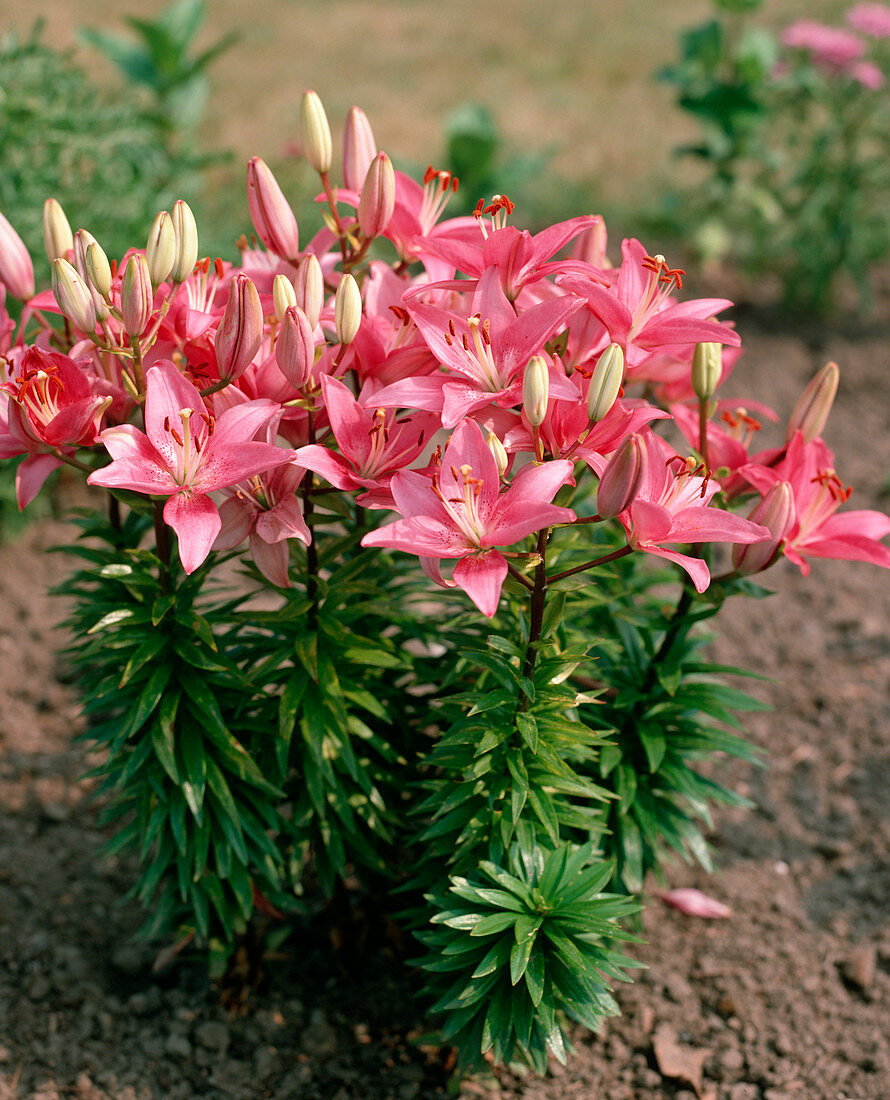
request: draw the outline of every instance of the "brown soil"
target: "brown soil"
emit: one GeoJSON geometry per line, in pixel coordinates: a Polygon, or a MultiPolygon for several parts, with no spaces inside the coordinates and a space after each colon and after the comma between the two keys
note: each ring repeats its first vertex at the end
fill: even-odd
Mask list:
{"type": "MultiPolygon", "coordinates": [[[[890,1094],[890,587],[886,573],[866,565],[817,561],[808,581],[787,565],[774,570],[775,596],[725,608],[714,655],[772,677],[752,689],[776,708],[749,721],[750,736],[770,753],[766,770],[733,765],[728,774],[757,808],[719,814],[712,837],[721,871],[712,877],[682,866],[671,870],[672,884],[698,886],[733,906],[732,919],[711,923],[687,918],[654,900],[646,910],[641,958],[649,967],[620,997],[625,1014],[597,1036],[580,1034],[568,1070],[554,1064],[547,1079],[477,1078],[462,1085],[462,1095],[533,1100],[692,1100],[695,1094],[720,1100],[885,1100],[890,1094]]],[[[65,560],[41,553],[68,533],[60,523],[42,520],[0,555],[0,1099],[169,1100],[199,1097],[405,1100],[443,1096],[448,1082],[442,1054],[424,1044],[406,979],[385,951],[334,965],[324,933],[308,931],[296,957],[272,965],[267,987],[238,1017],[224,1014],[196,964],[183,959],[153,974],[153,952],[130,942],[141,914],[121,899],[133,880],[129,863],[104,862],[99,852],[104,836],[80,775],[89,762],[71,738],[83,729],[73,688],[61,682],[59,603],[45,596],[46,586],[64,576],[65,560]]],[[[842,386],[827,434],[842,477],[856,486],[857,506],[876,506],[890,466],[886,331],[858,337],[769,334],[742,313],[745,354],[738,388],[787,410],[810,372],[829,356],[842,363],[842,386]]]]}

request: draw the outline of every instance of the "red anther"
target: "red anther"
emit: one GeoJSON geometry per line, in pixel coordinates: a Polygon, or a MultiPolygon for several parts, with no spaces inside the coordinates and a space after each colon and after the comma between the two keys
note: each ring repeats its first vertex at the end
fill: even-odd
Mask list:
{"type": "Polygon", "coordinates": [[[450,333],[452,337],[456,336],[456,331],[453,318],[450,318],[448,327],[450,333]]]}
{"type": "Polygon", "coordinates": [[[183,440],[182,438],[174,427],[170,426],[168,429],[170,433],[178,445],[181,447],[183,446],[183,440]]]}
{"type": "Polygon", "coordinates": [[[658,258],[647,255],[642,259],[642,266],[646,269],[658,274],[662,269],[662,261],[658,258]]]}
{"type": "Polygon", "coordinates": [[[462,339],[462,344],[465,351],[470,351],[468,338],[466,334],[463,334],[462,339]]]}
{"type": "Polygon", "coordinates": [[[444,337],[446,343],[449,347],[453,346],[453,339],[447,332],[444,337]]]}
{"type": "Polygon", "coordinates": [[[762,430],[762,424],[754,418],[746,414],[742,414],[742,419],[749,430],[754,431],[762,430]]]}
{"type": "Polygon", "coordinates": [[[739,420],[731,411],[727,410],[721,413],[720,419],[726,423],[730,428],[735,428],[739,425],[739,420]]]}
{"type": "Polygon", "coordinates": [[[170,432],[170,426],[169,417],[165,417],[163,424],[164,431],[170,432]]]}
{"type": "Polygon", "coordinates": [[[453,192],[457,192],[459,185],[459,178],[453,175],[451,183],[451,188],[453,192]]]}
{"type": "Polygon", "coordinates": [[[484,199],[480,199],[477,204],[472,213],[474,217],[478,219],[482,217],[485,211],[485,204],[484,199]]]}
{"type": "Polygon", "coordinates": [[[118,263],[117,259],[112,258],[110,261],[110,269],[112,278],[113,280],[116,276],[118,268],[118,263]]]}
{"type": "Polygon", "coordinates": [[[395,305],[391,305],[389,308],[395,316],[404,326],[410,323],[410,316],[407,310],[403,307],[395,305]]]}
{"type": "Polygon", "coordinates": [[[428,165],[423,176],[423,183],[426,184],[430,182],[439,175],[438,171],[433,168],[432,165],[428,165]]]}
{"type": "Polygon", "coordinates": [[[515,204],[505,195],[500,195],[493,198],[491,204],[484,208],[484,213],[493,215],[497,213],[502,209],[506,210],[507,215],[511,215],[515,208],[515,204]]]}
{"type": "Polygon", "coordinates": [[[458,479],[458,469],[453,465],[449,468],[451,469],[451,473],[456,482],[458,479]]]}
{"type": "Polygon", "coordinates": [[[205,257],[200,261],[202,273],[207,276],[210,268],[210,257],[205,257]]]}
{"type": "Polygon", "coordinates": [[[486,346],[491,346],[490,331],[490,319],[486,318],[481,327],[482,339],[486,346]]]}
{"type": "Polygon", "coordinates": [[[224,273],[224,265],[222,259],[218,256],[214,261],[214,267],[218,278],[222,278],[224,273]]]}

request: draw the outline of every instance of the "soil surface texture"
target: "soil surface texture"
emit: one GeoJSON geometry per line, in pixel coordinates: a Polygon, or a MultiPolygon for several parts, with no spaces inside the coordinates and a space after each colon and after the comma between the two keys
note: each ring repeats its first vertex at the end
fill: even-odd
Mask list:
{"type": "MultiPolygon", "coordinates": [[[[710,876],[680,864],[670,870],[671,885],[697,886],[732,907],[731,919],[710,922],[686,917],[653,897],[646,909],[639,958],[649,967],[619,993],[624,1014],[595,1036],[578,1031],[568,1069],[553,1063],[546,1079],[504,1073],[465,1080],[460,1096],[512,1100],[888,1100],[890,1084],[890,577],[866,564],[816,561],[809,579],[784,562],[767,578],[776,593],[765,601],[734,602],[721,612],[713,659],[749,667],[771,679],[746,683],[774,709],[749,718],[749,736],[769,753],[767,768],[722,764],[720,770],[756,807],[718,813],[712,837],[720,872],[710,876]]],[[[189,1100],[193,1097],[284,1100],[428,1100],[449,1092],[448,1053],[430,1045],[410,996],[410,980],[384,948],[335,961],[323,928],[267,966],[266,986],[238,1013],[226,1012],[195,961],[181,956],[154,973],[155,951],[131,940],[143,916],[122,899],[132,882],[132,865],[102,859],[104,835],[82,774],[92,762],[75,735],[83,731],[75,691],[65,680],[61,602],[45,594],[71,564],[44,551],[70,533],[60,522],[47,519],[0,549],[0,1100],[189,1100]]],[[[856,488],[852,507],[889,507],[881,492],[890,474],[890,395],[886,325],[859,332],[787,333],[756,310],[736,312],[746,353],[729,388],[771,404],[785,417],[809,376],[830,357],[842,365],[841,390],[826,433],[842,479],[856,488]]]]}

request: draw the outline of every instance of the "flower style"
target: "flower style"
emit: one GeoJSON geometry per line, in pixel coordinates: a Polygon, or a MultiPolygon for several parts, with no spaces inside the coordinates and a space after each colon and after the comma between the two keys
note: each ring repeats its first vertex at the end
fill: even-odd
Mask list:
{"type": "Polygon", "coordinates": [[[647,451],[646,473],[638,495],[618,517],[626,531],[628,544],[634,549],[665,558],[681,566],[688,574],[698,592],[703,592],[711,581],[707,565],[702,559],[665,548],[664,544],[695,544],[704,542],[755,543],[771,537],[768,528],[753,523],[734,514],[708,505],[720,487],[715,481],[700,475],[701,467],[692,459],[684,459],[673,453],[667,443],[648,430],[641,435],[647,451]]]}
{"type": "Polygon", "coordinates": [[[278,405],[268,401],[251,401],[226,409],[217,419],[208,413],[198,390],[178,370],[172,362],[159,362],[148,371],[146,380],[145,433],[129,424],[106,428],[99,436],[114,461],[89,476],[88,483],[167,497],[162,517],[178,534],[180,559],[187,574],[193,572],[206,558],[221,528],[221,519],[209,492],[231,486],[256,474],[290,461],[294,453],[253,439],[278,411],[278,405]]]}
{"type": "Polygon", "coordinates": [[[517,474],[506,493],[500,495],[500,478],[496,462],[477,423],[467,420],[457,426],[431,479],[414,471],[402,471],[392,478],[391,489],[397,508],[403,518],[365,535],[361,544],[398,549],[428,559],[427,572],[441,584],[438,561],[444,558],[458,559],[452,581],[462,588],[485,616],[494,616],[508,568],[507,559],[494,547],[508,546],[556,522],[570,522],[575,518],[572,510],[549,503],[555,494],[572,476],[572,464],[564,459],[525,467],[517,474]]]}
{"type": "Polygon", "coordinates": [[[811,569],[806,557],[815,557],[864,561],[890,569],[890,549],[879,541],[890,532],[890,517],[873,510],[853,510],[838,514],[838,508],[850,498],[853,489],[843,486],[834,469],[834,455],[820,437],[806,444],[801,431],[796,431],[784,458],[771,468],[752,463],[742,468],[741,474],[764,496],[775,482],[789,481],[793,494],[794,514],[781,551],[806,576],[811,569]]]}

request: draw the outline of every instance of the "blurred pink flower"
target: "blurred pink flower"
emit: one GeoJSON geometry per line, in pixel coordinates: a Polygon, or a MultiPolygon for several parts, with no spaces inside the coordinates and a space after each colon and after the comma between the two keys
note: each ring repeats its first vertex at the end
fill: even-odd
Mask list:
{"type": "Polygon", "coordinates": [[[871,90],[881,89],[886,82],[885,76],[879,67],[871,61],[864,60],[855,63],[845,70],[851,79],[858,81],[862,86],[871,90]]]}
{"type": "Polygon", "coordinates": [[[843,68],[860,59],[866,51],[866,45],[860,38],[851,32],[812,20],[800,20],[787,27],[780,36],[782,44],[791,48],[811,51],[814,63],[835,68],[843,68]]]}
{"type": "Polygon", "coordinates": [[[875,38],[883,38],[890,37],[890,7],[881,3],[871,2],[864,2],[856,5],[847,12],[846,19],[849,25],[858,31],[875,38]]]}
{"type": "Polygon", "coordinates": [[[696,917],[708,919],[724,919],[732,916],[731,908],[695,888],[679,888],[660,894],[661,900],[671,907],[675,908],[686,915],[696,917]]]}

